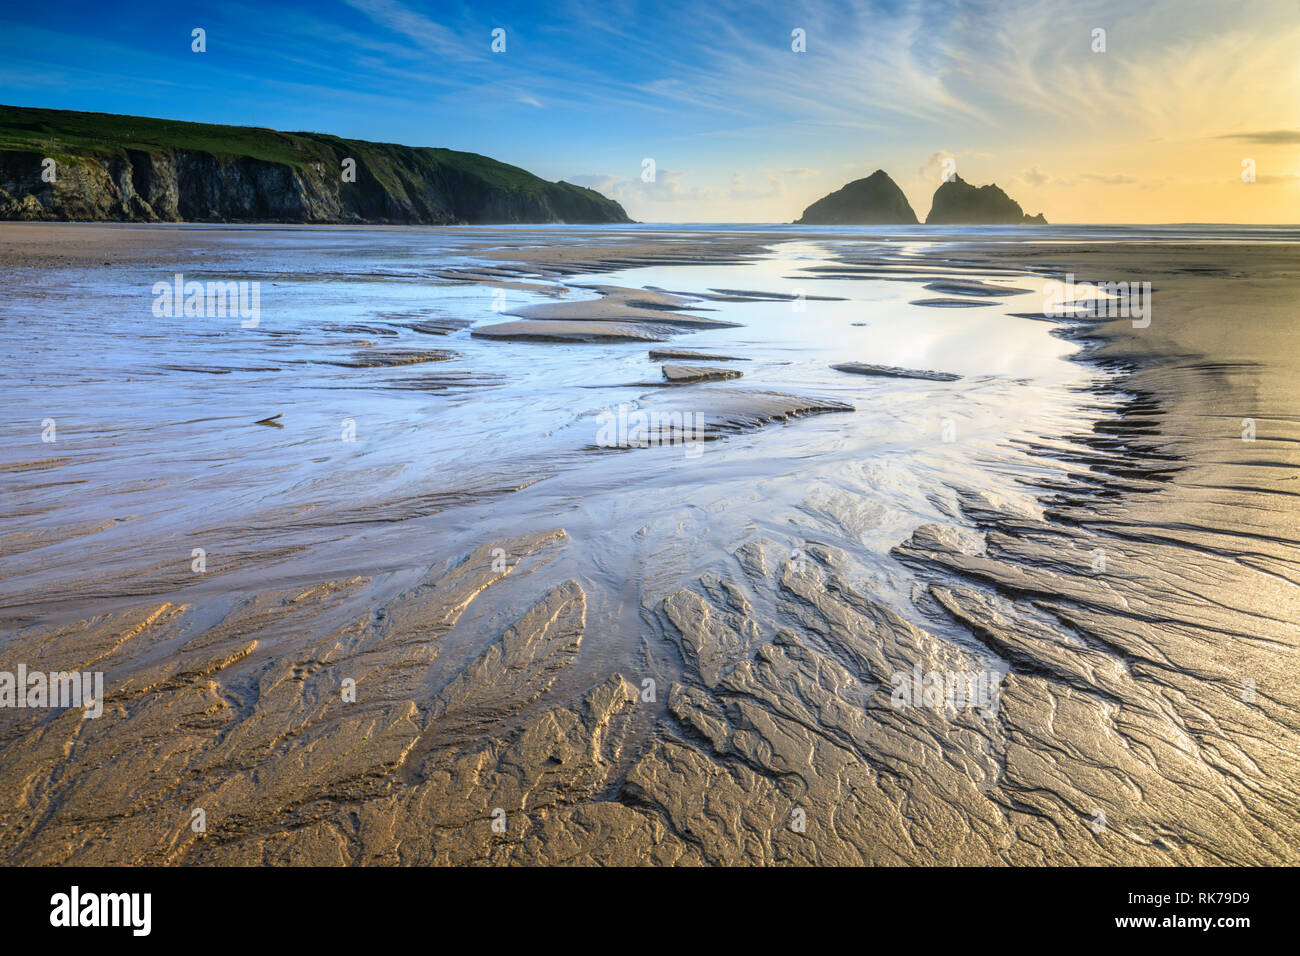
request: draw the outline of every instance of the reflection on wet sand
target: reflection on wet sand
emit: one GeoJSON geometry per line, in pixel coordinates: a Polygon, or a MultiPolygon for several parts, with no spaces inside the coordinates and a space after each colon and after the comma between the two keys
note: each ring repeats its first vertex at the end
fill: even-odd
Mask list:
{"type": "Polygon", "coordinates": [[[1297,495],[1295,248],[1291,243],[1014,241],[979,235],[926,243],[830,233],[496,230],[94,229],[36,226],[0,230],[16,291],[0,308],[7,394],[17,395],[4,436],[0,671],[104,671],[103,716],[45,708],[0,708],[0,852],[9,863],[1294,863],[1297,837],[1297,495]],[[149,316],[148,290],[157,275],[200,273],[262,284],[260,324],[149,316]],[[1065,272],[1100,280],[1137,276],[1156,287],[1151,325],[1047,315],[1037,289],[1065,272]],[[600,428],[618,416],[703,423],[697,441],[601,442],[600,428]],[[975,309],[912,306],[918,283],[975,309]]]}

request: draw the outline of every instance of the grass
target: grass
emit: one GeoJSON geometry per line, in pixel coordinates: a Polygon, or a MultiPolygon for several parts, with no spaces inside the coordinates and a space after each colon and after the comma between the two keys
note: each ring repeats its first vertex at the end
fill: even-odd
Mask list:
{"type": "Polygon", "coordinates": [[[338,170],[344,157],[355,158],[360,173],[355,187],[364,197],[382,192],[401,198],[423,189],[426,182],[449,181],[452,193],[464,188],[472,196],[487,191],[561,203],[581,200],[609,210],[618,205],[593,190],[567,183],[550,183],[523,169],[481,155],[442,148],[408,146],[346,139],[325,133],[279,131],[265,128],[219,125],[112,114],[30,108],[0,105],[0,151],[29,153],[66,162],[102,162],[137,150],[154,156],[183,150],[208,154],[223,162],[245,158],[288,166],[311,182],[330,170],[338,170]]]}
{"type": "MultiPolygon", "coordinates": [[[[218,125],[112,114],[26,108],[0,105],[0,150],[23,150],[48,155],[110,157],[131,150],[150,152],[177,150],[201,151],[225,159],[245,157],[301,168],[320,163],[335,165],[345,156],[367,160],[372,169],[382,165],[373,161],[382,157],[394,159],[403,154],[476,177],[497,188],[532,194],[548,184],[528,171],[480,155],[440,148],[414,147],[350,140],[326,134],[303,132],[289,133],[263,128],[218,125]]],[[[586,194],[589,190],[571,187],[586,194]]]]}

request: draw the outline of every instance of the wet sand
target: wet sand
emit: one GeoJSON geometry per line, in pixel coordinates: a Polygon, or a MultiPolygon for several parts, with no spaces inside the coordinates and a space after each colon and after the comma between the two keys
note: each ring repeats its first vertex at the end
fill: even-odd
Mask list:
{"type": "MultiPolygon", "coordinates": [[[[898,372],[959,374],[846,350],[836,361],[895,374],[848,375],[796,352],[740,352],[744,325],[693,333],[663,317],[741,318],[729,309],[789,308],[787,286],[693,288],[674,273],[673,293],[560,279],[639,269],[746,266],[790,234],[482,231],[453,252],[478,264],[438,262],[383,277],[394,284],[551,285],[544,302],[510,310],[510,325],[627,328],[647,380],[661,375],[641,336],[733,357],[748,358],[742,379],[648,388],[638,408],[702,417],[705,439],[725,456],[669,480],[667,448],[514,447],[467,454],[456,475],[394,483],[385,466],[344,463],[301,480],[356,490],[315,510],[296,498],[257,500],[235,514],[165,512],[163,498],[189,492],[185,469],[131,479],[156,485],[160,518],[150,525],[105,506],[77,466],[84,449],[9,443],[0,471],[4,488],[1,670],[104,671],[103,717],[67,710],[0,709],[0,858],[8,863],[335,864],[1278,864],[1298,861],[1300,559],[1298,249],[1288,243],[1025,242],[963,236],[927,244],[818,233],[838,261],[792,277],[839,276],[837,289],[895,282],[905,304],[920,280],[984,306],[1000,284],[1023,319],[1074,345],[1079,375],[1022,398],[1014,374],[898,381],[898,372]],[[1024,431],[1000,421],[976,452],[963,451],[975,420],[950,411],[958,435],[905,453],[938,461],[933,483],[911,489],[934,520],[881,519],[854,471],[885,466],[843,446],[855,419],[870,414],[930,417],[985,390],[1003,415],[1023,402],[1024,431]],[[1142,280],[1154,286],[1151,322],[1041,316],[1040,283],[1071,273],[1081,281],[1142,280]],[[898,677],[934,673],[996,675],[992,707],[897,705],[898,677]],[[233,522],[199,584],[189,567],[192,529],[233,522]],[[77,551],[105,534],[124,542],[87,564],[77,551]],[[572,497],[545,490],[569,479],[571,460],[589,469],[572,497]],[[787,471],[764,472],[760,460],[786,455],[787,471]]],[[[24,286],[26,309],[104,263],[170,265],[230,254],[222,231],[9,225],[0,229],[0,266],[24,286]]],[[[418,363],[385,336],[342,331],[329,340],[335,375],[382,374],[375,387],[408,392],[413,375],[461,403],[514,373],[457,350],[501,315],[458,330],[418,363]]],[[[484,342],[555,371],[577,351],[612,347],[592,342],[484,342]]],[[[246,450],[195,441],[184,448],[237,464],[222,487],[253,481],[246,450]]],[[[925,310],[959,323],[991,307],[925,310]]],[[[287,362],[315,346],[305,333],[283,350],[287,362]]]]}

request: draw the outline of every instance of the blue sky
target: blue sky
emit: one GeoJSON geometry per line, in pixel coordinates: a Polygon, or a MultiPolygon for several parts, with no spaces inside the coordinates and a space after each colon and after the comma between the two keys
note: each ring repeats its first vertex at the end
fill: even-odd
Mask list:
{"type": "Polygon", "coordinates": [[[1144,5],[1118,0],[993,2],[757,3],[421,3],[414,0],[321,0],[315,3],[140,3],[117,6],[74,1],[57,5],[10,4],[0,14],[0,102],[328,132],[350,137],[464,149],[600,189],[646,221],[789,221],[818,196],[881,166],[892,174],[923,218],[946,159],[970,182],[998,182],[1032,212],[1043,211],[1054,221],[1300,221],[1300,5],[1294,0],[1160,0],[1144,5]],[[1253,190],[1243,189],[1239,170],[1247,157],[1259,168],[1253,190]],[[206,29],[207,52],[191,52],[191,29],[206,29]],[[657,163],[655,183],[640,181],[643,159],[657,163]],[[791,50],[794,28],[806,32],[806,53],[791,50]],[[495,28],[505,29],[505,53],[490,50],[495,28]],[[1107,49],[1093,50],[1097,28],[1106,29],[1107,49]]]}

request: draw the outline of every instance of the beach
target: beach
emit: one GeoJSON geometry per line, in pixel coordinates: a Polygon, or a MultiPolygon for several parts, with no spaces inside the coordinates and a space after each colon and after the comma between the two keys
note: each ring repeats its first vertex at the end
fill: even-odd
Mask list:
{"type": "Polygon", "coordinates": [[[1300,427],[1293,396],[1300,377],[1300,236],[1284,228],[1011,227],[850,230],[780,227],[409,228],[72,225],[0,224],[0,344],[10,413],[0,427],[0,673],[102,674],[98,708],[0,706],[0,859],[11,864],[1294,865],[1299,841],[1300,427]],[[1139,314],[1119,314],[1097,282],[1150,283],[1139,314]],[[188,283],[203,287],[187,315],[188,283]]]}

